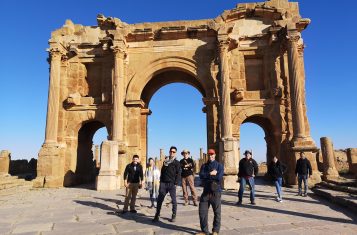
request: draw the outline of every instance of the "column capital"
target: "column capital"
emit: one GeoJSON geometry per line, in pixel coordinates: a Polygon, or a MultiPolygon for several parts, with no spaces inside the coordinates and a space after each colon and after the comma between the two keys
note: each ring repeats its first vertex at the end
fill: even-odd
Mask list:
{"type": "Polygon", "coordinates": [[[127,55],[127,53],[124,47],[116,45],[115,46],[111,46],[111,48],[114,53],[115,57],[119,57],[120,58],[125,59],[127,55]]]}
{"type": "Polygon", "coordinates": [[[62,52],[59,48],[55,47],[51,48],[46,49],[47,52],[49,52],[50,57],[54,59],[61,59],[63,55],[64,55],[66,54],[62,52]]]}
{"type": "Polygon", "coordinates": [[[288,41],[288,42],[293,43],[297,43],[300,39],[301,38],[300,33],[299,33],[295,30],[292,30],[288,31],[288,32],[286,37],[288,41]]]}

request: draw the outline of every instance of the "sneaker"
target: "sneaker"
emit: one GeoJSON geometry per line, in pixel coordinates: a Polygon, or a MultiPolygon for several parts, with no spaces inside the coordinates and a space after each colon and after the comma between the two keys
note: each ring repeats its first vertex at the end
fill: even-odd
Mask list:
{"type": "Polygon", "coordinates": [[[302,193],[299,192],[296,196],[302,196],[302,193]]]}
{"type": "Polygon", "coordinates": [[[280,197],[276,197],[276,201],[279,202],[280,201],[280,197]]]}
{"type": "Polygon", "coordinates": [[[212,235],[218,235],[218,232],[213,232],[212,235]]]}
{"type": "Polygon", "coordinates": [[[255,201],[251,201],[251,205],[256,205],[255,201]]]}
{"type": "Polygon", "coordinates": [[[170,221],[173,222],[177,221],[176,220],[176,214],[172,214],[172,217],[170,221]]]}
{"type": "Polygon", "coordinates": [[[301,196],[306,197],[307,197],[307,193],[305,193],[301,196]]]}
{"type": "Polygon", "coordinates": [[[130,210],[131,213],[136,213],[138,212],[134,209],[135,210],[130,210]]]}
{"type": "Polygon", "coordinates": [[[193,204],[196,208],[198,206],[197,202],[193,202],[193,204]]]}
{"type": "Polygon", "coordinates": [[[184,203],[184,206],[187,206],[188,204],[188,202],[186,200],[184,203]]]}
{"type": "Polygon", "coordinates": [[[236,204],[237,206],[242,205],[242,201],[238,201],[236,204]]]}
{"type": "Polygon", "coordinates": [[[157,223],[155,222],[159,222],[159,217],[160,216],[156,215],[155,216],[152,220],[152,222],[157,223]]]}

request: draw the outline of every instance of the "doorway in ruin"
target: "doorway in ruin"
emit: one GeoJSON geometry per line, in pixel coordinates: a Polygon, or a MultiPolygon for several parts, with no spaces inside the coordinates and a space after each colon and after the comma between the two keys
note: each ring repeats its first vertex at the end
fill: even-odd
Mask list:
{"type": "Polygon", "coordinates": [[[245,150],[251,150],[254,158],[258,164],[263,163],[259,168],[259,175],[263,175],[267,172],[266,165],[264,163],[269,164],[271,161],[274,155],[277,155],[279,159],[279,148],[280,146],[279,135],[275,135],[277,134],[273,125],[269,119],[259,115],[253,115],[244,120],[240,127],[240,132],[239,136],[240,144],[240,154],[242,159],[244,156],[243,154],[245,150]]]}
{"type": "Polygon", "coordinates": [[[95,145],[100,144],[103,140],[107,139],[108,133],[107,129],[103,123],[98,121],[91,121],[83,124],[78,133],[78,140],[77,153],[76,168],[74,173],[75,177],[75,184],[81,184],[94,183],[95,179],[99,172],[98,165],[95,158],[95,145]]]}
{"type": "Polygon", "coordinates": [[[171,145],[178,147],[177,159],[183,158],[180,154],[183,148],[189,149],[192,157],[199,158],[199,149],[201,146],[205,150],[209,144],[214,142],[213,133],[214,134],[212,118],[212,110],[208,110],[204,108],[205,106],[203,100],[207,95],[201,83],[191,73],[177,69],[171,69],[158,72],[152,78],[146,85],[142,93],[141,98],[152,113],[151,115],[147,116],[146,127],[146,132],[142,138],[143,144],[147,146],[146,153],[146,157],[159,157],[160,148],[164,148],[164,154],[168,155],[168,149],[171,145]]]}

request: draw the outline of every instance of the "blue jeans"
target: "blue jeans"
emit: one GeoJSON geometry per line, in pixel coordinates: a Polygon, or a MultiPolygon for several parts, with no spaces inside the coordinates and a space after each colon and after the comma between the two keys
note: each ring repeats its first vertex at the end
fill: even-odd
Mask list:
{"type": "Polygon", "coordinates": [[[253,202],[254,202],[255,198],[255,186],[254,177],[250,177],[247,179],[243,177],[241,177],[240,180],[240,187],[238,193],[239,202],[240,201],[242,201],[243,194],[246,186],[246,184],[248,184],[250,188],[250,201],[253,202]]]}
{"type": "Polygon", "coordinates": [[[301,194],[302,192],[302,180],[304,183],[304,194],[308,193],[307,192],[308,184],[308,175],[298,175],[298,193],[301,194]]]}
{"type": "Polygon", "coordinates": [[[279,198],[282,198],[282,177],[278,177],[274,182],[274,183],[276,187],[277,193],[279,198]]]}

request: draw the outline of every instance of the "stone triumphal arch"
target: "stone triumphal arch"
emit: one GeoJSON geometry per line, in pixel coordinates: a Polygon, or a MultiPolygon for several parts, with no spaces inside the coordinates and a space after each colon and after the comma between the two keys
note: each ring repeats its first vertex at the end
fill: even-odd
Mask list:
{"type": "Polygon", "coordinates": [[[147,107],[152,95],[161,87],[172,82],[183,82],[191,85],[201,92],[207,123],[207,147],[219,150],[219,159],[225,166],[224,188],[235,188],[240,153],[239,144],[241,123],[252,122],[264,129],[267,146],[267,160],[276,155],[289,165],[288,183],[295,184],[294,167],[300,151],[305,152],[314,167],[313,183],[320,180],[315,159],[316,146],[310,135],[310,129],[306,114],[305,91],[305,76],[303,59],[304,45],[300,34],[311,21],[301,17],[297,3],[284,0],[271,0],[266,2],[239,4],[233,9],[225,11],[216,19],[151,23],[127,24],[116,18],[97,15],[98,26],[84,26],[67,21],[63,27],[53,32],[49,42],[50,78],[45,141],[39,153],[38,166],[38,176],[34,186],[56,187],[73,185],[93,178],[91,163],[92,158],[91,143],[94,132],[104,126],[108,132],[108,140],[101,144],[101,165],[97,183],[97,189],[114,189],[120,186],[124,165],[129,162],[133,154],[139,154],[144,162],[147,155],[147,119],[151,112],[147,107]]]}

